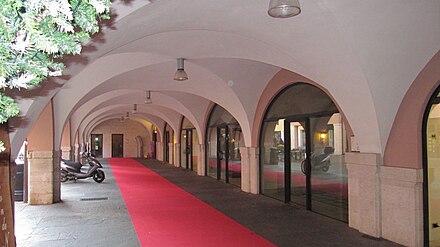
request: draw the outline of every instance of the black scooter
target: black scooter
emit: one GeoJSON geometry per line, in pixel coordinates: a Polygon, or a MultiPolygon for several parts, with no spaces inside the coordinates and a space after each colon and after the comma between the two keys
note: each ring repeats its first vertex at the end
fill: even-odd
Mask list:
{"type": "MultiPolygon", "coordinates": [[[[328,169],[329,171],[331,165],[330,160],[331,154],[335,153],[334,152],[334,148],[330,147],[325,147],[324,151],[323,153],[318,155],[312,154],[311,157],[311,170],[313,171],[317,171],[328,172],[328,169]]],[[[305,174],[307,173],[306,166],[306,160],[301,161],[301,171],[305,174]]]]}
{"type": "Polygon", "coordinates": [[[93,177],[94,181],[98,183],[103,182],[105,178],[105,174],[102,168],[103,168],[99,161],[88,153],[83,153],[83,158],[88,162],[89,166],[87,173],[81,172],[82,165],[83,166],[80,162],[76,162],[68,160],[61,159],[60,166],[61,164],[61,182],[65,182],[71,180],[75,181],[75,183],[77,179],[83,179],[93,177]]]}

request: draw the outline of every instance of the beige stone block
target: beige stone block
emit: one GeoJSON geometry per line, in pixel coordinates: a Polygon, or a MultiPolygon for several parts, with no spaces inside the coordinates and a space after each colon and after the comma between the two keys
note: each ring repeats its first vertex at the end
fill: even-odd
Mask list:
{"type": "Polygon", "coordinates": [[[413,169],[393,167],[381,167],[382,219],[382,229],[383,237],[385,238],[407,246],[423,246],[423,204],[422,171],[419,169],[413,169]]]}
{"type": "Polygon", "coordinates": [[[51,204],[53,203],[53,199],[52,194],[35,194],[31,197],[29,197],[28,202],[31,205],[44,205],[51,204]]]}
{"type": "Polygon", "coordinates": [[[360,214],[359,217],[359,231],[365,234],[375,237],[381,237],[380,230],[379,228],[378,230],[377,220],[375,220],[375,216],[373,217],[367,214],[360,214]]]}
{"type": "Polygon", "coordinates": [[[349,227],[351,227],[355,229],[359,229],[359,214],[353,211],[349,210],[349,227]]]}
{"type": "Polygon", "coordinates": [[[348,164],[354,164],[367,165],[376,166],[382,164],[382,159],[380,155],[379,154],[369,153],[357,153],[349,152],[345,154],[345,162],[348,164]]]}
{"type": "Polygon", "coordinates": [[[423,170],[421,169],[399,168],[401,167],[399,167],[381,166],[381,178],[385,180],[383,181],[394,180],[403,181],[416,183],[417,182],[423,182],[423,170]]]}
{"type": "Polygon", "coordinates": [[[416,208],[416,199],[415,197],[416,193],[414,188],[409,188],[405,189],[405,187],[401,187],[388,185],[382,185],[381,189],[382,197],[382,205],[385,206],[389,205],[392,207],[405,207],[411,210],[415,210],[416,208]]]}
{"type": "Polygon", "coordinates": [[[53,193],[53,188],[52,184],[46,183],[31,183],[33,184],[29,184],[29,194],[33,194],[44,193],[42,194],[51,193],[49,194],[53,193]]]}
{"type": "Polygon", "coordinates": [[[28,159],[52,159],[55,152],[51,151],[28,150],[28,156],[27,154],[28,159]]]}
{"type": "Polygon", "coordinates": [[[360,204],[359,206],[360,202],[360,201],[358,196],[349,196],[348,201],[349,199],[348,207],[349,205],[349,211],[352,212],[359,212],[360,204]]]}
{"type": "Polygon", "coordinates": [[[53,173],[49,173],[49,172],[44,173],[32,172],[34,173],[29,173],[30,179],[29,178],[29,183],[31,184],[36,182],[37,183],[52,183],[53,181],[53,173]]]}

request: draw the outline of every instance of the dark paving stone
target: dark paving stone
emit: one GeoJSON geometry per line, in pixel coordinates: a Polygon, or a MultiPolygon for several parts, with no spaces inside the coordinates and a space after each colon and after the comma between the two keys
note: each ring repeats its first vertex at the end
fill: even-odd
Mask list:
{"type": "Polygon", "coordinates": [[[176,168],[166,163],[153,160],[138,159],[138,161],[173,183],[245,226],[279,246],[351,246],[355,247],[364,246],[379,246],[384,247],[401,246],[392,242],[381,239],[373,239],[365,237],[356,230],[349,228],[347,224],[306,210],[298,206],[285,204],[279,201],[260,195],[254,195],[242,192],[238,187],[218,181],[209,177],[198,176],[194,173],[180,168],[176,168]]]}

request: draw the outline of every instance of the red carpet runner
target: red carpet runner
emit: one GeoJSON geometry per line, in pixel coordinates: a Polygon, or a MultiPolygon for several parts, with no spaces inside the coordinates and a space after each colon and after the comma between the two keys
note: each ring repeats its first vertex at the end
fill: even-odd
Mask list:
{"type": "Polygon", "coordinates": [[[157,247],[164,246],[201,246],[205,247],[212,246],[274,246],[272,243],[236,222],[182,189],[178,187],[144,166],[132,159],[112,158],[109,162],[117,183],[124,199],[142,247],[151,246],[157,247]]]}

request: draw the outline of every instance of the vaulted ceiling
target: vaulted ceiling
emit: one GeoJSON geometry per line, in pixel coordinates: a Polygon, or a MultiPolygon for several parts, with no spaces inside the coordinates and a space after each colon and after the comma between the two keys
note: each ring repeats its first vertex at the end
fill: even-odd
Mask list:
{"type": "Polygon", "coordinates": [[[17,129],[11,134],[13,153],[18,150],[39,114],[52,98],[54,103],[55,135],[56,145],[60,145],[60,139],[64,125],[70,119],[73,128],[84,128],[94,120],[123,114],[133,109],[133,104],[139,104],[145,119],[166,121],[172,128],[179,128],[180,115],[187,117],[200,133],[209,106],[212,102],[220,105],[231,113],[242,126],[246,145],[250,145],[253,119],[260,96],[274,75],[282,69],[298,74],[313,81],[328,90],[346,117],[356,135],[362,140],[363,151],[382,153],[395,116],[406,91],[420,71],[440,49],[440,0],[413,1],[409,0],[301,0],[302,13],[296,17],[284,19],[274,19],[267,15],[268,0],[195,0],[191,1],[163,0],[150,1],[140,0],[115,0],[112,11],[114,16],[111,21],[103,24],[102,32],[89,41],[81,56],[66,58],[67,69],[62,78],[52,78],[38,88],[24,92],[11,92],[21,105],[21,117],[11,120],[10,124],[17,129]],[[190,79],[183,82],[173,81],[177,57],[186,58],[185,67],[190,79]],[[146,90],[152,90],[153,105],[143,105],[146,90]]]}

